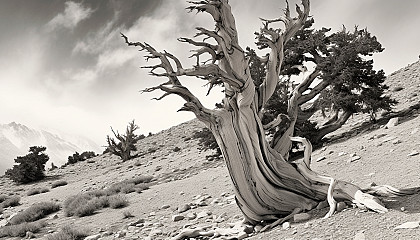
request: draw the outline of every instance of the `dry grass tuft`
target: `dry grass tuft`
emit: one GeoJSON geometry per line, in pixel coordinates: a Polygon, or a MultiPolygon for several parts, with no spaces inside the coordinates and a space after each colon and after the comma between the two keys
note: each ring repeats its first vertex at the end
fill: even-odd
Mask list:
{"type": "Polygon", "coordinates": [[[47,192],[49,192],[49,189],[47,188],[35,188],[37,189],[32,189],[27,192],[27,196],[30,196],[39,194],[47,192]]]}
{"type": "Polygon", "coordinates": [[[6,197],[2,202],[1,200],[0,208],[4,208],[18,206],[20,203],[20,197],[15,195],[13,196],[9,196],[11,197],[6,196],[6,197]]]}
{"type": "Polygon", "coordinates": [[[9,222],[11,225],[15,225],[27,222],[33,222],[43,218],[49,214],[56,212],[60,210],[60,206],[57,204],[53,202],[42,202],[40,203],[36,203],[32,205],[32,206],[21,212],[20,212],[13,217],[9,222]]]}
{"type": "Polygon", "coordinates": [[[54,182],[53,181],[51,188],[54,188],[67,185],[68,184],[67,181],[63,180],[58,181],[54,182]]]}
{"type": "Polygon", "coordinates": [[[27,232],[30,232],[35,233],[39,232],[41,228],[45,227],[46,225],[45,221],[41,220],[40,221],[32,222],[25,222],[15,225],[5,226],[0,228],[0,238],[7,237],[25,237],[27,232]]]}
{"type": "Polygon", "coordinates": [[[86,229],[73,226],[64,226],[61,230],[60,232],[52,234],[46,237],[47,240],[80,240],[84,239],[88,236],[90,235],[90,231],[86,229]]]}

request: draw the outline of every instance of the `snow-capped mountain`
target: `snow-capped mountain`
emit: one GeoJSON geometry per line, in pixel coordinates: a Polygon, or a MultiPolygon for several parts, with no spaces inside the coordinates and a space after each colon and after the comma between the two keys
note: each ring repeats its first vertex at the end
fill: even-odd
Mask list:
{"type": "Polygon", "coordinates": [[[93,151],[96,153],[101,153],[102,149],[94,142],[86,138],[60,134],[56,134],[43,130],[36,130],[18,123],[13,122],[8,124],[0,124],[0,175],[4,174],[5,170],[12,167],[14,163],[14,159],[18,156],[23,156],[27,154],[30,146],[44,146],[47,148],[46,152],[51,160],[47,163],[46,168],[50,167],[52,161],[57,167],[67,162],[68,156],[69,156],[76,152],[93,151]]]}

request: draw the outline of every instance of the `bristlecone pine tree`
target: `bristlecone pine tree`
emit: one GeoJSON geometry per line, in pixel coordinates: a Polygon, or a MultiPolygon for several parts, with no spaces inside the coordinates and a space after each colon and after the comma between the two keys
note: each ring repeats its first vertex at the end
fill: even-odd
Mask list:
{"type": "MultiPolygon", "coordinates": [[[[334,199],[348,200],[378,212],[388,212],[379,199],[350,183],[319,175],[310,169],[311,144],[305,139],[293,136],[299,108],[298,104],[308,81],[304,81],[294,88],[290,98],[287,113],[290,122],[281,137],[277,138],[275,144],[268,143],[261,119],[263,109],[276,89],[283,60],[283,47],[307,20],[309,13],[309,0],[302,0],[303,10],[296,5],[297,17],[292,19],[288,6],[285,10],[285,16],[270,20],[262,19],[264,25],[257,34],[258,41],[266,45],[270,50],[269,54],[262,59],[266,69],[265,79],[256,85],[251,75],[245,51],[239,46],[235,20],[227,0],[205,0],[192,2],[188,10],[208,13],[213,17],[216,27],[214,31],[199,27],[196,36],[204,36],[203,40],[195,40],[188,38],[179,38],[179,41],[188,43],[199,48],[194,55],[197,59],[197,65],[185,69],[180,60],[168,52],[159,52],[149,44],[140,42],[130,42],[126,36],[122,35],[128,45],[139,47],[148,53],[146,60],[157,59],[160,63],[148,67],[152,76],[165,77],[169,80],[157,86],[145,89],[144,93],[159,90],[166,92],[158,100],[172,94],[182,97],[186,102],[180,111],[190,111],[209,128],[215,137],[222,152],[232,180],[237,203],[248,223],[257,224],[276,220],[264,228],[265,230],[290,218],[296,213],[313,209],[321,201],[328,199],[330,207],[329,217],[335,210],[336,203],[334,199]],[[214,85],[223,83],[225,95],[222,108],[208,109],[178,79],[182,76],[193,76],[208,81],[211,90],[214,85]],[[292,141],[298,141],[305,144],[305,158],[292,163],[287,160],[292,141]],[[272,28],[272,23],[283,22],[285,29],[272,28]],[[200,59],[205,52],[211,57],[201,64],[200,59]],[[207,39],[214,39],[216,44],[212,43],[207,39]]],[[[199,231],[185,230],[177,239],[187,236],[199,236],[199,231]]],[[[394,190],[394,192],[404,194],[411,191],[394,190]]],[[[386,187],[385,192],[391,192],[386,187]]]]}
{"type": "Polygon", "coordinates": [[[145,137],[142,135],[139,136],[134,133],[138,128],[134,121],[130,122],[126,129],[126,135],[122,135],[117,131],[116,133],[111,126],[111,130],[118,142],[113,138],[108,135],[107,140],[108,145],[107,150],[112,153],[120,157],[124,162],[131,159],[137,157],[137,154],[132,155],[132,152],[137,151],[135,144],[141,139],[145,137]]]}
{"type": "MultiPolygon", "coordinates": [[[[373,66],[373,59],[367,59],[375,53],[383,52],[383,48],[376,38],[369,33],[367,29],[359,29],[355,27],[353,31],[347,31],[345,27],[340,31],[327,35],[330,29],[324,28],[317,30],[311,28],[314,21],[310,18],[304,25],[285,45],[284,61],[280,73],[285,81],[280,82],[276,91],[265,107],[263,123],[276,118],[279,114],[287,112],[287,91],[290,84],[290,76],[305,73],[305,86],[301,86],[301,90],[306,92],[298,99],[299,112],[294,131],[310,139],[312,143],[318,144],[323,137],[339,128],[355,113],[361,112],[370,114],[373,121],[377,111],[381,109],[389,111],[396,101],[385,95],[384,91],[388,88],[384,83],[386,78],[383,71],[374,71],[373,66]],[[316,127],[317,123],[312,122],[308,119],[318,111],[325,113],[326,109],[331,117],[324,123],[316,127]],[[311,72],[307,72],[302,66],[307,63],[315,64],[315,69],[311,72]]],[[[259,73],[265,70],[255,71],[261,64],[254,51],[249,50],[251,73],[256,72],[254,79],[259,77],[259,73]]],[[[267,45],[256,43],[262,49],[267,45]]]]}

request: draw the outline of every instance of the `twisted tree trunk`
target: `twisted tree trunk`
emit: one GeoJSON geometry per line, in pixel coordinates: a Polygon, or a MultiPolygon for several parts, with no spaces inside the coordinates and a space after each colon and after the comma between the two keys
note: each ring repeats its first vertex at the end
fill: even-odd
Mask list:
{"type": "MultiPolygon", "coordinates": [[[[191,3],[190,9],[208,13],[213,17],[216,27],[215,31],[199,28],[196,36],[215,39],[217,46],[204,41],[197,41],[187,38],[179,38],[180,41],[200,47],[193,56],[197,57],[197,65],[188,69],[184,69],[178,58],[167,52],[159,52],[146,43],[128,41],[127,37],[122,35],[129,46],[138,46],[149,53],[146,59],[160,59],[160,64],[144,67],[151,69],[150,73],[155,76],[167,77],[170,81],[143,91],[148,92],[162,89],[165,93],[159,100],[168,95],[173,94],[181,96],[186,102],[180,110],[193,112],[213,133],[221,150],[232,180],[238,205],[247,221],[255,224],[264,220],[273,220],[289,214],[312,209],[320,202],[328,198],[331,208],[329,215],[333,213],[335,206],[334,198],[350,200],[379,212],[388,211],[376,198],[364,193],[355,185],[316,174],[310,168],[311,144],[304,139],[292,138],[300,103],[304,101],[300,98],[315,77],[309,77],[294,90],[289,102],[288,118],[289,124],[285,132],[276,138],[271,143],[266,140],[265,130],[261,120],[263,108],[275,90],[279,77],[280,68],[283,60],[283,46],[305,22],[309,14],[309,0],[302,0],[303,10],[296,5],[297,17],[292,19],[288,5],[283,17],[272,20],[262,19],[263,25],[257,39],[271,51],[263,60],[267,69],[266,79],[257,87],[251,77],[247,59],[239,43],[234,18],[227,0],[206,0],[191,3]],[[211,89],[214,84],[223,84],[225,92],[222,109],[206,109],[201,103],[179,80],[179,76],[195,76],[208,81],[211,89]],[[292,139],[304,143],[306,147],[305,159],[290,163],[288,157],[292,139]],[[284,30],[270,28],[270,23],[282,22],[286,25],[284,30]],[[211,56],[210,63],[200,64],[200,58],[204,52],[211,56]],[[165,73],[156,73],[155,69],[163,69],[165,73]],[[174,62],[176,66],[171,65],[170,60],[174,62]]],[[[275,126],[276,122],[269,125],[275,126]]]]}

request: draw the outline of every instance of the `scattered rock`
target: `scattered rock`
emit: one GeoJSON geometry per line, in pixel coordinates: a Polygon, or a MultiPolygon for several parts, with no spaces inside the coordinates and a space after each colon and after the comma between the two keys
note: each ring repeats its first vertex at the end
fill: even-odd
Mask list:
{"type": "Polygon", "coordinates": [[[166,204],[162,206],[161,205],[161,209],[166,209],[170,207],[170,206],[166,204]]]}
{"type": "Polygon", "coordinates": [[[327,201],[323,201],[321,202],[317,205],[316,209],[321,210],[319,209],[323,209],[329,206],[328,202],[327,201]]]}
{"type": "Polygon", "coordinates": [[[347,161],[349,162],[353,162],[358,160],[362,158],[359,156],[353,156],[352,158],[347,161]]]}
{"type": "Polygon", "coordinates": [[[418,228],[420,225],[420,221],[416,221],[414,222],[407,222],[400,225],[394,228],[395,229],[411,229],[418,228]]]}
{"type": "Polygon", "coordinates": [[[83,239],[86,240],[99,240],[97,239],[101,238],[101,234],[95,234],[97,235],[92,235],[85,238],[83,239]]]}
{"type": "Polygon", "coordinates": [[[245,232],[240,232],[236,237],[236,239],[240,240],[244,239],[248,237],[248,234],[245,232]]]}
{"type": "Polygon", "coordinates": [[[175,215],[173,216],[172,217],[172,221],[175,222],[183,220],[185,217],[182,215],[175,215]]]}
{"type": "Polygon", "coordinates": [[[144,224],[145,223],[145,219],[139,219],[136,221],[134,221],[130,223],[129,222],[129,226],[137,226],[139,224],[144,224]]]}
{"type": "Polygon", "coordinates": [[[365,238],[366,240],[365,235],[363,231],[359,231],[358,234],[357,232],[354,238],[354,240],[365,240],[365,238]]]}
{"type": "Polygon", "coordinates": [[[293,217],[293,222],[297,223],[306,221],[310,219],[312,217],[311,214],[307,213],[297,213],[299,214],[295,214],[293,217]]]}
{"type": "Polygon", "coordinates": [[[394,87],[391,91],[396,92],[400,91],[404,89],[402,86],[398,86],[394,87]]]}
{"type": "Polygon", "coordinates": [[[338,156],[342,156],[348,154],[345,152],[340,152],[339,151],[338,156]]]}
{"type": "Polygon", "coordinates": [[[188,213],[186,217],[188,220],[192,220],[196,218],[197,216],[197,214],[195,213],[189,213],[189,215],[188,213]]]}
{"type": "Polygon", "coordinates": [[[338,202],[336,207],[336,211],[339,212],[343,211],[347,206],[345,202],[338,202]]]}
{"type": "Polygon", "coordinates": [[[202,211],[201,212],[197,214],[197,219],[203,218],[208,216],[212,214],[210,211],[206,210],[202,211]]]}
{"type": "Polygon", "coordinates": [[[189,204],[185,204],[185,205],[178,207],[177,211],[179,212],[177,213],[182,213],[187,211],[192,208],[191,207],[189,204]]]}
{"type": "Polygon", "coordinates": [[[258,233],[259,231],[260,233],[260,230],[264,227],[260,225],[256,225],[254,228],[254,231],[258,233]]]}
{"type": "Polygon", "coordinates": [[[407,155],[409,157],[419,155],[419,152],[415,150],[413,151],[407,155]]]}
{"type": "Polygon", "coordinates": [[[319,162],[326,159],[326,157],[324,156],[319,157],[317,160],[316,158],[316,162],[319,162]]]}
{"type": "Polygon", "coordinates": [[[29,231],[27,232],[26,233],[25,239],[30,239],[35,238],[35,237],[34,233],[33,233],[29,231]]]}
{"type": "Polygon", "coordinates": [[[388,122],[385,127],[387,129],[397,126],[399,122],[399,118],[397,117],[393,118],[391,118],[388,122]]]}
{"type": "Polygon", "coordinates": [[[399,144],[403,142],[399,139],[395,139],[395,140],[391,142],[394,144],[399,144]]]}
{"type": "Polygon", "coordinates": [[[290,228],[290,223],[288,222],[284,222],[282,225],[282,229],[286,230],[290,228]]]}

